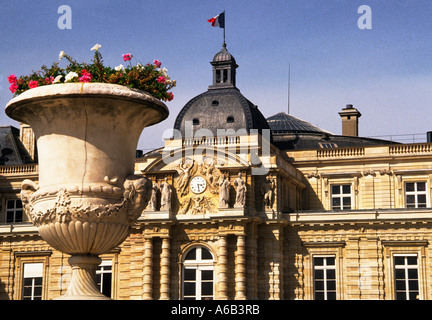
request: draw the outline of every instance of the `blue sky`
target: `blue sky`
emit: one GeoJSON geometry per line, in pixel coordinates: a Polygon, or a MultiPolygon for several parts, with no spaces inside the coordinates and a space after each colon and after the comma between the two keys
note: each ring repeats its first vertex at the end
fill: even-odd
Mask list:
{"type": "MultiPolygon", "coordinates": [[[[432,92],[432,2],[425,0],[266,0],[231,0],[227,1],[205,0],[128,0],[119,1],[109,0],[39,1],[21,0],[4,2],[1,6],[0,33],[0,102],[3,108],[12,97],[7,80],[9,74],[23,75],[58,60],[58,52],[63,50],[79,61],[89,62],[92,57],[91,47],[96,43],[100,43],[105,65],[115,66],[122,63],[121,54],[131,52],[136,62],[146,63],[158,58],[178,85],[173,91],[176,98],[167,104],[171,115],[164,122],[144,130],[138,148],[145,150],[163,146],[162,135],[164,130],[172,127],[177,114],[190,99],[207,90],[212,80],[210,60],[221,48],[223,38],[222,28],[212,28],[206,20],[226,10],[226,45],[239,65],[237,72],[237,86],[248,99],[258,105],[264,116],[268,117],[280,111],[287,111],[288,97],[288,69],[291,65],[290,113],[335,134],[341,134],[341,122],[338,112],[347,104],[352,104],[360,110],[360,136],[383,136],[432,132],[431,116],[432,92]],[[61,15],[57,11],[60,5],[69,5],[72,10],[72,29],[58,29],[57,22],[61,15]],[[369,5],[372,11],[372,29],[361,30],[356,23],[361,16],[357,11],[361,5],[369,5]]],[[[0,125],[18,125],[1,111],[0,125]]]]}

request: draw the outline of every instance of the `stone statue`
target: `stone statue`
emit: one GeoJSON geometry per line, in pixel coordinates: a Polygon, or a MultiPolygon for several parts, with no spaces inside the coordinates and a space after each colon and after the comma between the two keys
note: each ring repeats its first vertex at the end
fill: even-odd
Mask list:
{"type": "Polygon", "coordinates": [[[229,206],[229,193],[230,183],[226,178],[224,174],[221,177],[219,184],[220,188],[219,189],[219,207],[222,208],[228,208],[229,206]]]}
{"type": "Polygon", "coordinates": [[[161,185],[161,210],[171,211],[172,195],[172,190],[171,186],[168,182],[168,178],[165,178],[164,182],[161,185]]]}
{"type": "Polygon", "coordinates": [[[263,197],[264,204],[266,208],[267,209],[271,209],[273,205],[274,195],[275,184],[274,180],[272,180],[270,176],[267,176],[265,181],[261,186],[261,193],[263,197]]]}
{"type": "Polygon", "coordinates": [[[157,183],[152,183],[152,192],[150,202],[150,206],[153,211],[158,211],[158,196],[159,188],[157,183]]]}
{"type": "Polygon", "coordinates": [[[245,182],[242,178],[242,174],[240,172],[238,175],[238,178],[234,180],[234,184],[236,187],[236,200],[234,206],[235,207],[243,207],[245,206],[246,196],[247,187],[245,182]]]}

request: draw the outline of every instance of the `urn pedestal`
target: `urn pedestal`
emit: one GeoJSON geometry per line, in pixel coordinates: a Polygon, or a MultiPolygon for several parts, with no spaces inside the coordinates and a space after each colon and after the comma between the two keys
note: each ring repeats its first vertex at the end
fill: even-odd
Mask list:
{"type": "Polygon", "coordinates": [[[62,299],[106,299],[95,286],[96,270],[101,261],[98,256],[121,244],[129,234],[131,228],[147,205],[151,195],[152,185],[151,181],[141,176],[134,175],[134,167],[137,143],[143,129],[164,120],[168,115],[168,109],[162,102],[144,92],[117,85],[97,83],[72,83],[43,86],[29,90],[10,101],[6,107],[6,114],[13,119],[29,124],[34,131],[37,141],[39,165],[39,184],[29,180],[23,181],[21,195],[24,207],[37,227],[42,238],[57,250],[71,255],[72,277],[70,285],[62,299]]]}

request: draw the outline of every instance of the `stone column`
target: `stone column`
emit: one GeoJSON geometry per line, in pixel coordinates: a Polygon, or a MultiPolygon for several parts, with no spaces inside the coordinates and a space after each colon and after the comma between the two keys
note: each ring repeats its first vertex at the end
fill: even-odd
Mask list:
{"type": "Polygon", "coordinates": [[[219,295],[218,299],[224,300],[228,300],[228,281],[227,275],[228,271],[227,248],[227,235],[221,235],[219,241],[219,254],[218,263],[219,267],[218,286],[218,295],[219,295]]]}
{"type": "Polygon", "coordinates": [[[237,238],[237,249],[235,257],[235,300],[246,300],[246,259],[245,240],[245,236],[240,234],[237,238]]]}
{"type": "Polygon", "coordinates": [[[160,286],[161,284],[160,291],[160,299],[163,300],[169,300],[170,298],[170,238],[166,237],[168,238],[162,238],[162,242],[161,263],[161,271],[160,286]]]}
{"type": "Polygon", "coordinates": [[[147,238],[145,239],[144,250],[144,272],[143,299],[146,300],[152,300],[153,288],[153,247],[152,238],[147,238]]]}

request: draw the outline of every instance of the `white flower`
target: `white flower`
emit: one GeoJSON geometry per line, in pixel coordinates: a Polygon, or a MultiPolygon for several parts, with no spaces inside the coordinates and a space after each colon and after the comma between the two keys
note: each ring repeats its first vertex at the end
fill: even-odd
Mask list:
{"type": "Polygon", "coordinates": [[[138,63],[137,62],[137,66],[139,69],[143,69],[144,67],[142,64],[138,63]]]}
{"type": "Polygon", "coordinates": [[[60,51],[59,56],[59,60],[63,59],[61,58],[64,57],[66,55],[64,51],[60,51]]]}
{"type": "Polygon", "coordinates": [[[78,75],[76,72],[72,72],[72,71],[68,73],[65,78],[65,82],[69,81],[74,78],[79,76],[78,75]]]}
{"type": "Polygon", "coordinates": [[[114,69],[117,71],[125,70],[124,66],[121,64],[120,65],[115,67],[114,69]]]}
{"type": "Polygon", "coordinates": [[[169,79],[168,72],[168,71],[165,67],[163,68],[162,68],[158,70],[165,78],[169,79]]]}
{"type": "Polygon", "coordinates": [[[53,84],[56,83],[60,82],[60,79],[64,76],[60,75],[57,75],[59,76],[56,76],[53,82],[53,84]]]}
{"type": "Polygon", "coordinates": [[[93,50],[97,51],[99,50],[97,49],[101,48],[101,45],[100,44],[95,44],[91,49],[91,51],[95,51],[93,50]]]}

